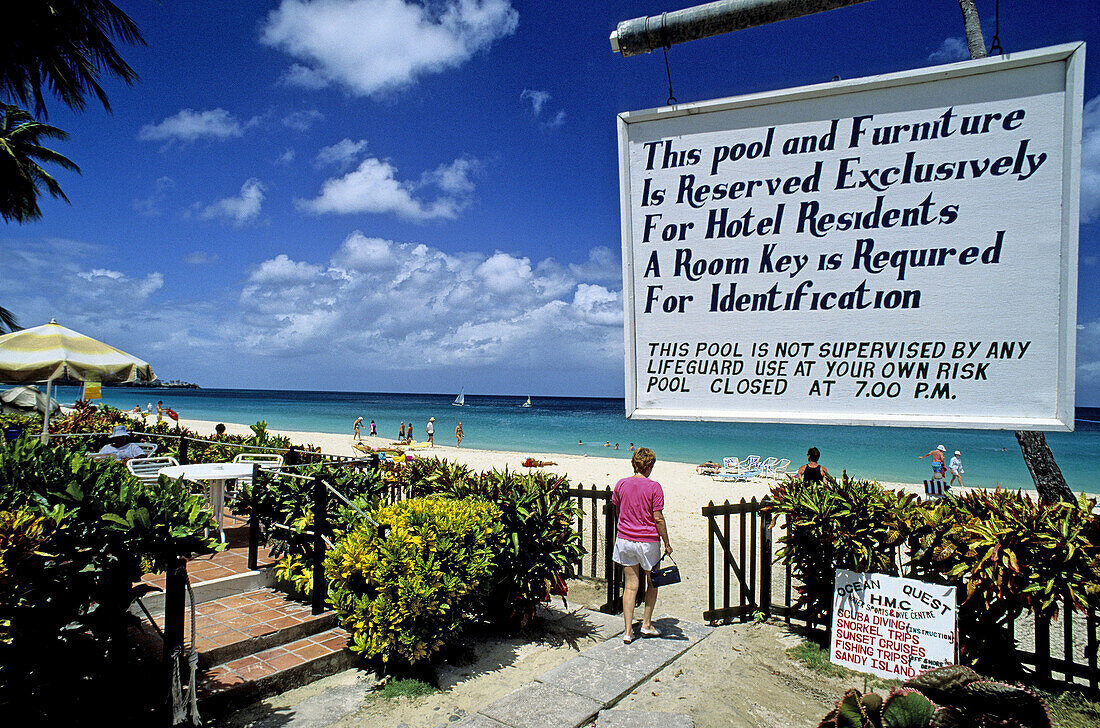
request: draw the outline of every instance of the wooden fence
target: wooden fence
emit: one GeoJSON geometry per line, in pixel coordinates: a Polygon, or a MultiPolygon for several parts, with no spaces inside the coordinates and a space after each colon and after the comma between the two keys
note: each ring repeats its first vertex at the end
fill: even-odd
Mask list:
{"type": "MultiPolygon", "coordinates": [[[[774,570],[774,530],[786,528],[782,522],[773,527],[763,509],[771,500],[753,500],[735,503],[709,504],[702,509],[702,515],[708,519],[709,547],[709,602],[702,618],[710,623],[751,620],[755,614],[779,617],[806,630],[819,640],[827,641],[831,615],[815,615],[796,605],[798,582],[789,565],[774,570]]],[[[1100,695],[1100,599],[1094,599],[1085,612],[1075,612],[1065,599],[1060,602],[1059,620],[1039,619],[1026,615],[1016,619],[1009,634],[1016,644],[1015,653],[1020,664],[1030,670],[1039,685],[1084,687],[1093,696],[1100,695]]],[[[902,555],[894,554],[896,564],[902,555]]]]}

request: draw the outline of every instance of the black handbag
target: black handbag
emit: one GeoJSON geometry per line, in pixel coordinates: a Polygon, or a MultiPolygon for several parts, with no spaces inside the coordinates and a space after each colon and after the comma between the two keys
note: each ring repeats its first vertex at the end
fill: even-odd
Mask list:
{"type": "Polygon", "coordinates": [[[651,572],[650,578],[653,585],[659,587],[679,583],[681,578],[678,567],[675,563],[670,554],[668,557],[674,562],[670,565],[665,567],[660,567],[660,560],[651,572]]]}

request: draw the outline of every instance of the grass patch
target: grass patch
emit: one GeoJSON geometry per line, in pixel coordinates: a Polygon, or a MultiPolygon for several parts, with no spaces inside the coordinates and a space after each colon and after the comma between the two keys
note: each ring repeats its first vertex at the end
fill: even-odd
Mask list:
{"type": "Polygon", "coordinates": [[[829,651],[811,642],[803,642],[786,650],[787,655],[809,669],[824,676],[845,679],[853,679],[866,680],[867,688],[884,689],[898,686],[902,683],[897,680],[888,680],[866,673],[858,672],[842,666],[834,664],[829,660],[829,651]]]}
{"type": "Polygon", "coordinates": [[[1090,700],[1078,691],[1052,692],[1033,690],[1047,701],[1053,724],[1057,728],[1096,728],[1100,723],[1100,702],[1090,700]]]}
{"type": "Polygon", "coordinates": [[[406,678],[388,682],[378,693],[380,697],[391,700],[403,697],[413,699],[432,694],[439,690],[426,682],[413,678],[406,678]]]}

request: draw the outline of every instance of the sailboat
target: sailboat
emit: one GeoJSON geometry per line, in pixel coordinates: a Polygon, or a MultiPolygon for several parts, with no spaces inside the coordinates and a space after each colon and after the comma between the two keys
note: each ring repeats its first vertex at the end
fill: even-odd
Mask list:
{"type": "Polygon", "coordinates": [[[464,401],[464,387],[460,392],[460,393],[452,404],[454,406],[464,406],[465,402],[464,401]]]}
{"type": "Polygon", "coordinates": [[[520,407],[529,408],[532,406],[531,400],[529,395],[527,399],[520,407]]]}

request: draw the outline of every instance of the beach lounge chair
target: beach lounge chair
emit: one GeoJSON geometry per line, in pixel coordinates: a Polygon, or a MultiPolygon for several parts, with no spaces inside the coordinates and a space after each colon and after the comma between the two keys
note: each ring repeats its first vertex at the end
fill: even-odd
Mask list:
{"type": "Polygon", "coordinates": [[[134,443],[141,448],[145,455],[145,457],[151,457],[158,447],[157,443],[134,443]]]}
{"type": "Polygon", "coordinates": [[[791,463],[790,459],[782,459],[772,468],[771,475],[775,478],[781,478],[789,475],[788,470],[791,463]]]}
{"type": "Polygon", "coordinates": [[[778,458],[772,457],[767,457],[760,466],[760,468],[764,477],[773,477],[773,469],[778,462],[778,458]]]}
{"type": "Polygon", "coordinates": [[[945,480],[937,479],[924,480],[925,498],[927,500],[937,499],[948,494],[950,487],[945,480]]]}
{"type": "Polygon", "coordinates": [[[158,482],[160,470],[166,467],[179,465],[178,461],[174,457],[166,456],[134,458],[125,463],[127,468],[136,478],[147,484],[154,484],[158,482]]]}
{"type": "Polygon", "coordinates": [[[713,477],[717,480],[724,482],[736,482],[745,480],[752,475],[745,472],[744,463],[735,457],[728,457],[723,459],[723,468],[713,477]]]}

